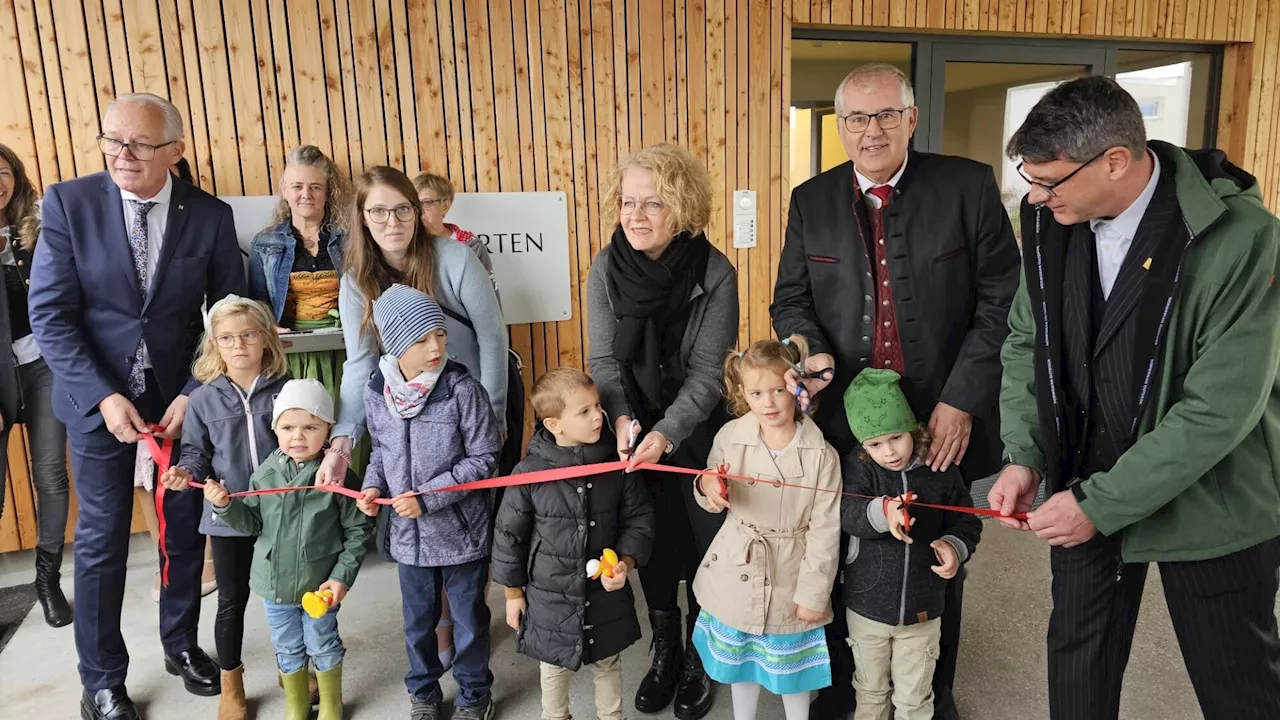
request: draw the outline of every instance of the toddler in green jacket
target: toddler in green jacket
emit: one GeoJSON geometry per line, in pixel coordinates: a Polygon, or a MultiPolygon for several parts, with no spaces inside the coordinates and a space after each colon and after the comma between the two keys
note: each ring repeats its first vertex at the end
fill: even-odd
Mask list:
{"type": "MultiPolygon", "coordinates": [[[[257,535],[249,586],[263,597],[287,704],[285,720],[306,720],[311,709],[307,668],[308,656],[315,664],[320,696],[318,720],[342,720],[341,670],[345,650],[338,633],[336,612],[360,569],[369,522],[353,501],[334,493],[309,491],[231,498],[223,486],[210,480],[203,489],[206,497],[224,521],[234,529],[257,535]],[[332,594],[331,609],[318,619],[305,613],[300,602],[307,591],[328,591],[332,594]]],[[[318,381],[293,379],[285,384],[274,403],[272,427],[280,444],[250,477],[250,490],[312,486],[334,418],[332,397],[318,381]]]]}

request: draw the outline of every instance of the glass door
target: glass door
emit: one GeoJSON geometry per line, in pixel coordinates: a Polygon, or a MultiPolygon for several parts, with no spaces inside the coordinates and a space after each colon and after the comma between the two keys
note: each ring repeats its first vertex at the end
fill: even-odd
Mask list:
{"type": "Polygon", "coordinates": [[[994,168],[1005,205],[1017,230],[1019,203],[1029,188],[1016,171],[1016,164],[1005,156],[1004,148],[1036,102],[1057,85],[1076,78],[1104,73],[1106,54],[1102,48],[1029,46],[993,44],[938,43],[933,46],[929,66],[929,97],[927,126],[916,133],[918,138],[926,138],[929,151],[975,159],[994,168]]]}

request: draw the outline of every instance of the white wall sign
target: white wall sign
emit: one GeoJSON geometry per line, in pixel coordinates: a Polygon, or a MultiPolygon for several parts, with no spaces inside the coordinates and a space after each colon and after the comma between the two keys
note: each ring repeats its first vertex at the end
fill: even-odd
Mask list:
{"type": "Polygon", "coordinates": [[[508,192],[504,193],[460,193],[456,197],[446,220],[475,234],[485,243],[490,253],[501,298],[505,322],[513,324],[571,320],[568,216],[566,194],[562,192],[508,192]]]}
{"type": "MultiPolygon", "coordinates": [[[[508,193],[459,193],[446,220],[477,235],[489,249],[502,302],[505,323],[513,324],[571,320],[568,217],[566,193],[561,192],[512,192],[508,193]]],[[[229,196],[220,198],[232,207],[240,247],[248,253],[253,236],[266,227],[276,201],[276,196],[229,196]]]]}

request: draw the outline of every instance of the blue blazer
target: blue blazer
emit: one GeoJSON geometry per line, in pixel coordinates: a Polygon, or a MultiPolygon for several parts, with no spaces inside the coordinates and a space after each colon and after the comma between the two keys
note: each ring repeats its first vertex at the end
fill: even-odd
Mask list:
{"type": "Polygon", "coordinates": [[[166,231],[153,281],[145,299],[141,299],[127,234],[120,190],[104,171],[50,186],[42,202],[42,229],[33,260],[29,298],[30,319],[38,345],[54,375],[53,400],[55,415],[74,431],[91,432],[103,423],[97,404],[111,393],[127,394],[127,379],[140,336],[145,338],[156,380],[166,407],[178,394],[187,394],[200,384],[191,378],[191,363],[203,330],[202,307],[232,293],[245,295],[246,279],[229,206],[188,183],[174,179],[166,231]]]}

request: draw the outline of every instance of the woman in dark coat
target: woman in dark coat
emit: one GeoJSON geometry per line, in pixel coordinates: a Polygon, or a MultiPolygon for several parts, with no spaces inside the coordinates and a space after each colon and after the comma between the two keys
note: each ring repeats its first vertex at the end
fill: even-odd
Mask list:
{"type": "MultiPolygon", "coordinates": [[[[703,233],[710,219],[711,183],[706,169],[686,150],[668,144],[639,150],[623,160],[603,194],[602,211],[614,229],[612,240],[594,259],[588,279],[590,370],[600,390],[601,404],[614,423],[619,456],[635,464],[658,461],[703,470],[715,434],[727,419],[722,396],[723,359],[737,341],[739,310],[735,268],[703,233]],[[634,452],[630,444],[633,420],[640,425],[634,452]]],[[[640,574],[654,636],[652,666],[638,688],[634,704],[641,713],[658,713],[675,701],[674,714],[680,720],[696,720],[706,715],[713,701],[712,686],[692,645],[685,646],[700,608],[691,587],[694,573],[724,518],[704,511],[694,503],[691,480],[658,473],[645,480],[654,498],[657,533],[651,559],[640,574]],[[677,594],[680,580],[686,580],[689,615],[683,633],[677,594]]]]}
{"type": "MultiPolygon", "coordinates": [[[[0,402],[0,479],[7,470],[7,451],[11,429],[18,423],[26,425],[31,458],[32,478],[37,497],[39,539],[36,551],[36,591],[47,624],[58,628],[72,622],[72,611],[60,587],[60,572],[68,513],[68,476],[66,466],[66,433],[64,425],[54,416],[51,398],[53,379],[32,334],[26,306],[32,255],[39,230],[36,192],[24,170],[22,162],[10,148],[0,144],[0,261],[4,274],[4,288],[0,295],[0,402]]],[[[4,492],[0,483],[0,514],[3,510],[4,492]]]]}

